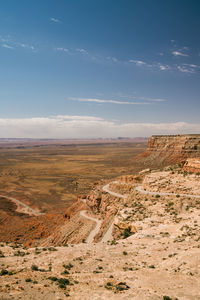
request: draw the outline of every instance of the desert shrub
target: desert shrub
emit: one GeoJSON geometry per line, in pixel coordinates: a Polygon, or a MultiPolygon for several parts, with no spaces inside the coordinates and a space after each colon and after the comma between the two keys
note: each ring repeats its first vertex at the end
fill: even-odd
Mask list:
{"type": "Polygon", "coordinates": [[[129,225],[129,227],[124,229],[123,235],[124,239],[125,239],[132,235],[131,231],[131,227],[129,225]]]}
{"type": "Polygon", "coordinates": [[[0,255],[1,259],[3,257],[5,257],[2,251],[0,249],[0,255]]]}
{"type": "Polygon", "coordinates": [[[37,265],[32,265],[31,268],[33,271],[38,271],[39,270],[37,265]]]}
{"type": "Polygon", "coordinates": [[[112,288],[112,283],[111,282],[107,282],[105,286],[105,288],[111,290],[112,288]]]}
{"type": "Polygon", "coordinates": [[[69,285],[70,283],[71,282],[67,279],[65,278],[61,278],[59,279],[58,280],[59,285],[60,284],[69,285]]]}
{"type": "Polygon", "coordinates": [[[10,270],[8,273],[9,276],[12,276],[13,274],[12,270],[11,272],[10,270]]]}
{"type": "Polygon", "coordinates": [[[4,269],[2,269],[0,273],[0,276],[3,276],[8,274],[8,270],[4,269]]]}
{"type": "Polygon", "coordinates": [[[112,240],[111,243],[111,245],[116,245],[117,244],[116,240],[112,240]]]}
{"type": "Polygon", "coordinates": [[[65,274],[66,275],[70,274],[69,271],[65,270],[60,274],[65,274]]]}
{"type": "Polygon", "coordinates": [[[56,277],[52,277],[54,276],[47,278],[50,279],[52,281],[57,281],[59,279],[56,277]]]}
{"type": "Polygon", "coordinates": [[[183,175],[184,177],[187,176],[188,172],[185,170],[184,169],[183,175]]]}
{"type": "Polygon", "coordinates": [[[26,255],[26,253],[22,251],[18,250],[18,251],[14,253],[14,256],[21,256],[22,257],[26,255]]]}
{"type": "Polygon", "coordinates": [[[57,249],[53,247],[49,247],[48,250],[51,251],[57,251],[57,249]]]}
{"type": "Polygon", "coordinates": [[[63,267],[66,269],[70,270],[73,266],[74,265],[70,263],[67,265],[64,264],[63,267]]]}
{"type": "Polygon", "coordinates": [[[70,281],[68,279],[64,278],[60,278],[59,280],[58,278],[58,284],[60,288],[65,289],[66,287],[66,285],[70,285],[70,281]]]}
{"type": "Polygon", "coordinates": [[[117,290],[120,291],[126,290],[130,288],[125,282],[121,282],[117,284],[116,287],[117,290]]]}
{"type": "Polygon", "coordinates": [[[151,268],[155,269],[155,266],[154,265],[150,265],[149,268],[151,268]]]}

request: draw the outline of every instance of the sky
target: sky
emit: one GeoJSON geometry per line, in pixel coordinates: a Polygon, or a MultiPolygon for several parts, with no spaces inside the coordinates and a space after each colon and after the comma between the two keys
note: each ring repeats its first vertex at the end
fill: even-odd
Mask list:
{"type": "Polygon", "coordinates": [[[175,134],[200,133],[200,17],[200,0],[194,0],[60,0],[0,0],[0,138],[104,138],[149,136],[153,134],[175,134]]]}

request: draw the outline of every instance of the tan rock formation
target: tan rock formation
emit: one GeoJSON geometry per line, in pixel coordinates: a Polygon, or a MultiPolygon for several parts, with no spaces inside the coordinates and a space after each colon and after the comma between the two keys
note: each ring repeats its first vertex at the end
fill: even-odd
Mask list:
{"type": "MultiPolygon", "coordinates": [[[[150,137],[148,143],[147,151],[137,157],[143,159],[146,166],[154,166],[152,167],[164,166],[172,164],[179,162],[188,158],[193,158],[200,157],[200,134],[191,134],[187,135],[158,135],[150,137]]],[[[140,159],[140,164],[142,161],[140,159]]]]}
{"type": "Polygon", "coordinates": [[[200,159],[195,159],[189,158],[191,159],[187,159],[183,166],[183,170],[185,170],[189,172],[198,173],[200,173],[200,159]]]}
{"type": "Polygon", "coordinates": [[[114,229],[113,233],[114,239],[125,238],[134,234],[137,232],[137,229],[133,223],[127,222],[123,222],[116,218],[114,224],[114,229]]]}

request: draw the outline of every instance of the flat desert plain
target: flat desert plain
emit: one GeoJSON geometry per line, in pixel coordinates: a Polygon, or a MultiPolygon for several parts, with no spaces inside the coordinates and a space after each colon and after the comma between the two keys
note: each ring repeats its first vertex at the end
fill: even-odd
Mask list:
{"type": "MultiPolygon", "coordinates": [[[[137,166],[134,162],[136,156],[144,151],[146,147],[146,143],[123,142],[119,143],[107,143],[59,145],[28,145],[8,148],[4,147],[0,148],[0,195],[10,196],[20,200],[32,207],[44,212],[56,211],[61,212],[72,204],[78,195],[87,194],[97,181],[104,180],[109,180],[121,175],[129,173],[135,173],[143,167],[137,166]]],[[[5,199],[1,204],[1,209],[7,209],[10,204],[5,199]]]]}

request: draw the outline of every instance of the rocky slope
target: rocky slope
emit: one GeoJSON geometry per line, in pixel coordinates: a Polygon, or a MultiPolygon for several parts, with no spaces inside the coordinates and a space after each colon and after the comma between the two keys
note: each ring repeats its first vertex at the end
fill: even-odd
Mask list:
{"type": "Polygon", "coordinates": [[[115,197],[106,192],[107,188],[92,192],[88,196],[86,201],[78,200],[76,206],[65,212],[64,218],[68,220],[65,225],[70,224],[75,229],[71,231],[73,238],[87,235],[86,229],[91,228],[89,223],[83,226],[84,219],[77,213],[77,209],[86,209],[86,202],[91,205],[90,213],[97,217],[106,218],[112,207],[117,209],[114,222],[113,240],[109,242],[66,244],[68,228],[61,227],[58,236],[62,244],[62,237],[66,236],[65,247],[51,247],[47,246],[31,248],[26,248],[18,244],[10,244],[0,243],[0,299],[64,299],[68,297],[72,299],[108,299],[163,300],[200,300],[199,282],[200,272],[200,175],[187,174],[179,168],[168,168],[162,172],[151,172],[147,170],[136,177],[129,176],[121,178],[109,184],[109,189],[114,193],[123,193],[124,197],[115,197]],[[191,193],[193,191],[199,198],[183,196],[180,193],[191,193]],[[170,190],[174,194],[165,196],[161,193],[170,190]],[[137,190],[139,184],[145,190],[145,194],[137,190]],[[110,204],[105,213],[106,200],[110,204]],[[157,194],[148,194],[148,191],[155,191],[157,194]],[[195,186],[196,190],[191,187],[195,186]],[[183,189],[187,186],[187,190],[183,189]]]}
{"type": "Polygon", "coordinates": [[[183,166],[183,170],[190,172],[193,172],[197,174],[200,173],[200,159],[194,159],[190,158],[186,160],[183,166]]]}

